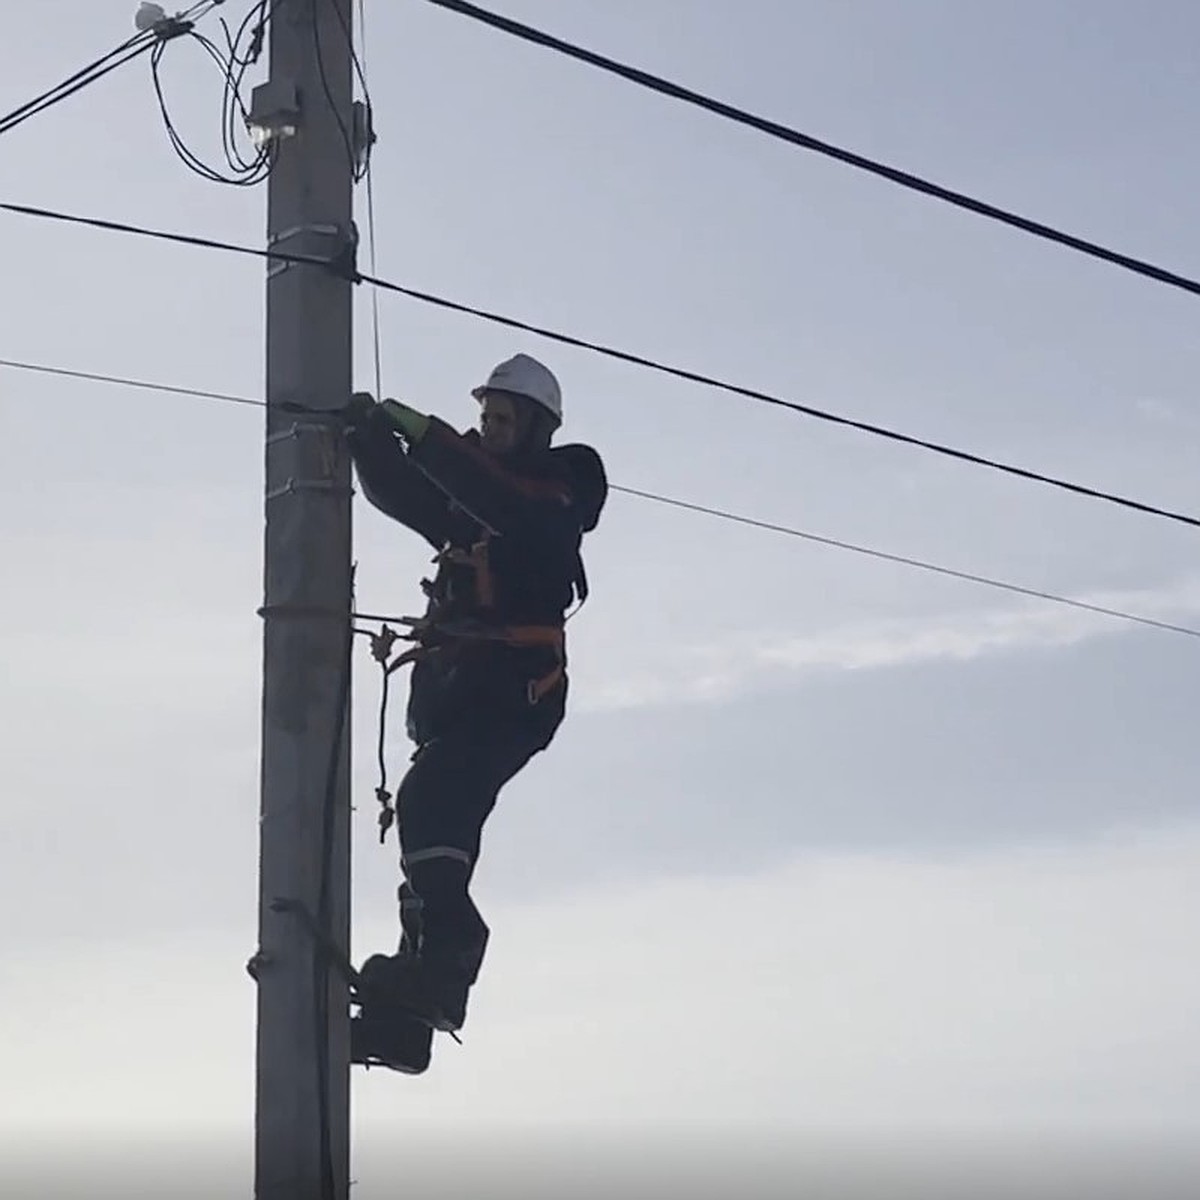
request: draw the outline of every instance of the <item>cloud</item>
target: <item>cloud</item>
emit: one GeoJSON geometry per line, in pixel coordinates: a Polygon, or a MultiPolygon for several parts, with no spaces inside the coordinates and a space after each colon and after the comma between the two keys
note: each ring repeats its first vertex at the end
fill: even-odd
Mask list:
{"type": "MultiPolygon", "coordinates": [[[[465,1049],[440,1042],[435,1071],[398,1091],[396,1078],[374,1072],[361,1079],[357,1108],[365,1127],[398,1120],[409,1130],[567,1127],[888,1128],[1195,1124],[1200,1067],[1193,1017],[1200,1004],[1200,967],[1192,954],[1200,908],[1200,826],[1186,825],[1049,848],[930,855],[812,853],[776,869],[726,878],[683,877],[598,889],[546,904],[485,904],[495,933],[488,968],[475,994],[465,1049]]],[[[235,1127],[249,1115],[254,986],[241,969],[251,947],[246,930],[144,942],[114,931],[111,942],[62,943],[3,966],[0,1024],[23,1033],[0,1047],[0,1126],[33,1132],[67,1128],[164,1134],[235,1127]]],[[[394,939],[390,919],[355,929],[359,954],[394,939]]]]}
{"type": "MultiPolygon", "coordinates": [[[[634,662],[608,655],[603,666],[582,681],[577,706],[582,711],[605,711],[672,704],[722,702],[818,673],[874,670],[937,662],[964,662],[1011,653],[1071,647],[1096,638],[1126,634],[1146,627],[1107,616],[1060,605],[1031,601],[1007,607],[930,617],[872,620],[800,634],[780,629],[749,630],[705,643],[679,647],[639,646],[634,662]]],[[[1154,589],[1097,592],[1078,597],[1082,602],[1171,623],[1183,623],[1200,612],[1200,577],[1189,577],[1170,586],[1154,589]]],[[[1161,636],[1182,636],[1163,631],[1161,636]]]]}
{"type": "Polygon", "coordinates": [[[1176,403],[1172,403],[1156,397],[1144,397],[1135,401],[1135,408],[1149,421],[1169,428],[1177,434],[1181,431],[1192,434],[1200,433],[1200,420],[1188,408],[1176,403]]]}
{"type": "Polygon", "coordinates": [[[1200,968],[1190,958],[1200,907],[1200,826],[1168,832],[1119,833],[1073,846],[943,856],[880,854],[803,854],[781,869],[722,880],[701,877],[614,889],[569,903],[499,912],[491,974],[481,989],[473,1054],[455,1054],[449,1046],[413,1120],[439,1122],[455,1111],[467,1120],[502,1123],[501,1113],[528,1120],[622,1127],[668,1120],[724,1128],[1022,1126],[1196,1122],[1200,1059],[1191,1031],[1200,995],[1200,968]]]}
{"type": "MultiPolygon", "coordinates": [[[[692,876],[593,891],[551,904],[488,905],[494,943],[461,1048],[439,1038],[432,1071],[417,1080],[377,1071],[354,1076],[355,1194],[390,1195],[399,1173],[426,1196],[609,1195],[618,1180],[630,1195],[699,1195],[793,1196],[799,1178],[830,1198],[1088,1196],[1184,1197],[1198,1164],[1200,1057],[1194,1035],[1200,976],[1194,954],[1200,898],[1200,825],[1124,832],[1074,846],[964,854],[805,854],[772,871],[716,880],[692,876]]],[[[0,1046],[0,1186],[17,1169],[46,1188],[54,1170],[74,1170],[78,1188],[29,1195],[98,1195],[100,1175],[148,1181],[111,1195],[180,1194],[222,1163],[225,1195],[248,1180],[253,1095],[254,987],[241,968],[250,945],[241,937],[217,931],[188,939],[60,944],[1,967],[0,1025],[22,1032],[0,1046]],[[170,1172],[171,1186],[150,1187],[155,1171],[170,1172]]],[[[390,923],[355,930],[359,953],[392,939],[390,923]]]]}

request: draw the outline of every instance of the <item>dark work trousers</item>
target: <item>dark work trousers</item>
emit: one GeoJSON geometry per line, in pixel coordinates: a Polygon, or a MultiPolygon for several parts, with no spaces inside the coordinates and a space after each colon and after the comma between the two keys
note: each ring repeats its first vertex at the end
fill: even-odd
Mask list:
{"type": "Polygon", "coordinates": [[[548,747],[564,716],[566,683],[512,719],[476,722],[447,732],[419,747],[398,790],[397,806],[402,868],[406,879],[400,887],[402,951],[417,952],[431,977],[455,989],[468,988],[476,981],[490,933],[467,890],[480,853],[482,830],[503,786],[536,754],[548,747]]]}

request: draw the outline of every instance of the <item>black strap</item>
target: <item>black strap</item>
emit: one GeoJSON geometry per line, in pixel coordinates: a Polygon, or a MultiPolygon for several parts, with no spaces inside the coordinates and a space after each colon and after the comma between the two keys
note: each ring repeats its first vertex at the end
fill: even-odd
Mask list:
{"type": "Polygon", "coordinates": [[[577,549],[574,574],[572,582],[581,607],[589,596],[589,582],[581,553],[577,549]]]}

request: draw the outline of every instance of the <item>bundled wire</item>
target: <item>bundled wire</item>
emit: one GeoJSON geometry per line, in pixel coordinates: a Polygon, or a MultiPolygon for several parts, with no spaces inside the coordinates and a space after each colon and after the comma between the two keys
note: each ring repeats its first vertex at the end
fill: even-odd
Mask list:
{"type": "Polygon", "coordinates": [[[195,22],[223,0],[201,0],[179,15],[142,30],[98,59],[76,71],[58,84],[0,117],[0,134],[6,133],[71,97],[147,52],[160,53],[167,42],[193,32],[195,22]]]}
{"type": "Polygon", "coordinates": [[[223,78],[221,133],[224,166],[213,166],[191,148],[178,130],[166,99],[161,68],[167,44],[160,41],[151,54],[152,80],[163,121],[172,148],[188,168],[207,181],[242,187],[256,186],[267,178],[275,165],[272,142],[247,150],[244,143],[249,137],[249,112],[244,90],[246,75],[261,60],[267,29],[280,0],[256,0],[235,32],[223,17],[220,22],[224,36],[224,46],[191,28],[183,35],[200,46],[217,67],[223,78]]]}
{"type": "Polygon", "coordinates": [[[0,118],[0,135],[8,132],[66,99],[148,51],[156,44],[157,38],[152,34],[139,34],[41,94],[0,118]]]}

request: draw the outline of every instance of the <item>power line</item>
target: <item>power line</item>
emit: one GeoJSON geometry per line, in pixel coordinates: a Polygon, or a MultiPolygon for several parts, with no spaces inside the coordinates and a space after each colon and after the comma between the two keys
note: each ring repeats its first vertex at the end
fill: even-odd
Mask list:
{"type": "Polygon", "coordinates": [[[462,0],[426,0],[432,4],[588,64],[659,93],[684,102],[786,142],[836,160],[909,189],[1176,288],[1200,295],[1200,282],[1034,220],[835,145],[629,65],[607,57],[462,0]]]}
{"type": "Polygon", "coordinates": [[[356,283],[363,283],[428,304],[594,353],[672,377],[703,385],[819,420],[925,450],[946,457],[1186,525],[1200,528],[1200,518],[997,460],[797,402],[768,393],[561,332],[359,272],[352,265],[312,256],[259,248],[201,236],[154,229],[111,220],[68,214],[34,206],[0,202],[0,211],[259,258],[344,272],[356,283]]]}
{"type": "Polygon", "coordinates": [[[237,145],[237,118],[245,124],[249,116],[240,94],[246,71],[257,61],[262,48],[263,35],[273,13],[267,12],[268,3],[281,0],[258,0],[234,36],[226,20],[220,20],[228,43],[228,52],[223,51],[206,36],[196,31],[197,22],[225,0],[201,0],[176,16],[168,17],[145,29],[52,88],[0,118],[0,134],[6,133],[77,93],[149,51],[153,88],[170,144],[186,166],[209,181],[250,186],[264,179],[273,165],[270,147],[264,147],[247,160],[237,145]],[[164,93],[160,67],[168,44],[183,39],[195,40],[222,71],[225,85],[222,118],[223,147],[232,176],[210,166],[189,148],[175,126],[164,93]],[[246,54],[239,53],[243,40],[249,42],[246,54]]]}
{"type": "Polygon", "coordinates": [[[851,418],[721,379],[516,319],[393,283],[364,277],[364,281],[422,302],[532,334],[562,344],[591,351],[610,358],[676,378],[710,387],[812,418],[932,452],[936,454],[1123,507],[1200,528],[1199,518],[969,452],[872,423],[851,418]]]}
{"type": "Polygon", "coordinates": [[[855,544],[783,525],[765,521],[651,492],[620,485],[611,485],[611,490],[656,503],[783,535],[944,576],[1062,605],[1194,637],[1200,637],[1200,630],[1070,598],[989,577],[949,568],[926,561],[855,544]]]}
{"type": "Polygon", "coordinates": [[[177,386],[100,373],[76,370],[53,366],[0,358],[0,367],[28,372],[128,387],[247,406],[266,407],[266,403],[258,399],[218,392],[177,386]]]}
{"type": "MultiPolygon", "coordinates": [[[[1200,629],[1171,623],[978,574],[958,570],[920,559],[896,554],[817,534],[794,527],[753,518],[727,510],[703,505],[645,490],[611,483],[610,490],[635,498],[737,524],[978,585],[1187,636],[1200,638],[1200,629]]],[[[255,398],[17,360],[0,359],[0,367],[16,370],[155,391],[266,409],[267,402],[255,398]]],[[[397,621],[391,617],[365,614],[356,614],[366,620],[397,621]]]]}
{"type": "Polygon", "coordinates": [[[170,40],[191,33],[195,23],[223,0],[200,0],[188,9],[150,29],[142,30],[93,62],[76,71],[58,84],[0,117],[0,135],[6,133],[79,92],[148,51],[158,51],[170,40]]]}
{"type": "Polygon", "coordinates": [[[139,34],[73,74],[58,84],[0,117],[0,135],[7,133],[34,117],[65,100],[158,45],[158,40],[151,34],[139,34]]]}
{"type": "Polygon", "coordinates": [[[155,230],[150,228],[112,220],[63,213],[38,207],[9,203],[0,203],[0,210],[26,216],[63,222],[101,230],[265,259],[296,264],[329,267],[329,261],[318,257],[258,248],[197,235],[192,235],[171,231],[155,230]]]}

